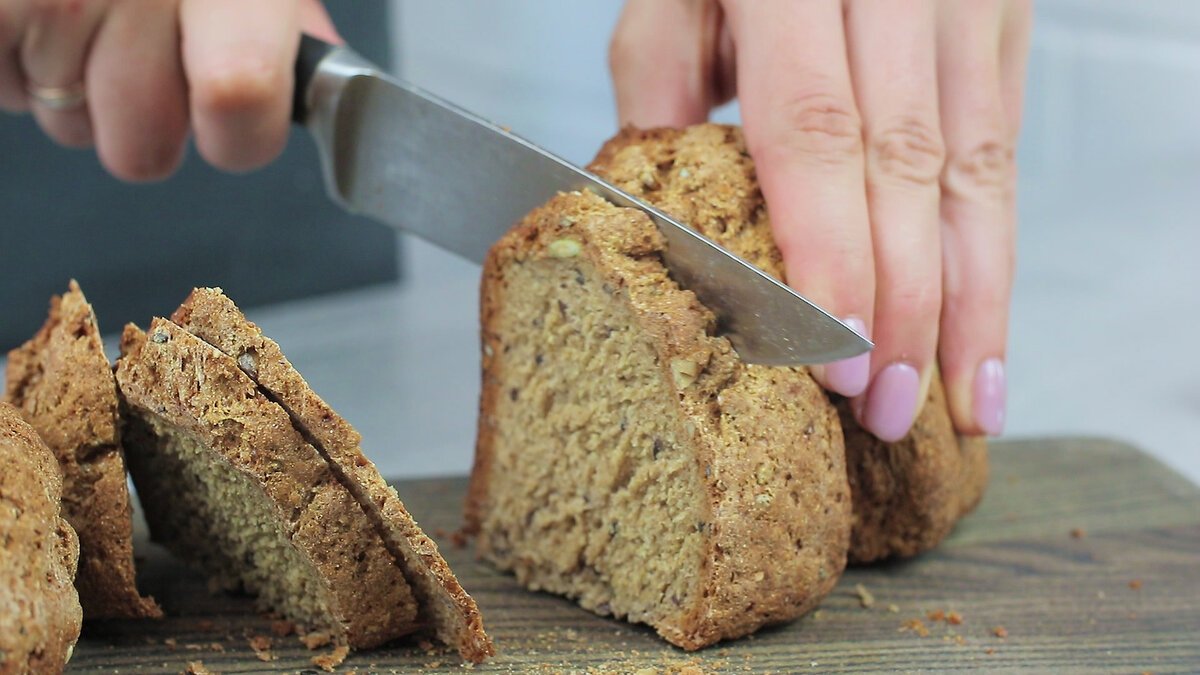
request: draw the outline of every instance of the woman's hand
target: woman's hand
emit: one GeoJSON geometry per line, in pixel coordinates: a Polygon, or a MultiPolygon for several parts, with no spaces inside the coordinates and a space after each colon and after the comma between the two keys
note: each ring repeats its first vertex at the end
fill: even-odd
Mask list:
{"type": "Polygon", "coordinates": [[[613,39],[610,56],[621,122],[641,127],[686,125],[704,121],[712,108],[738,95],[747,140],[771,214],[775,239],[782,252],[790,286],[870,336],[877,345],[873,353],[813,370],[828,389],[852,397],[859,420],[881,440],[897,440],[907,433],[923,401],[936,361],[946,382],[954,424],[960,432],[999,434],[1004,423],[1004,362],[1015,236],[1013,149],[1018,129],[1031,14],[1028,0],[628,0],[613,39]]]}
{"type": "Polygon", "coordinates": [[[320,0],[0,0],[0,108],[14,112],[31,111],[44,132],[63,146],[95,148],[104,167],[118,178],[134,181],[162,179],[174,171],[181,160],[189,130],[203,158],[223,170],[244,171],[265,165],[280,153],[286,141],[290,116],[293,65],[301,30],[331,41],[339,40],[320,0]]]}

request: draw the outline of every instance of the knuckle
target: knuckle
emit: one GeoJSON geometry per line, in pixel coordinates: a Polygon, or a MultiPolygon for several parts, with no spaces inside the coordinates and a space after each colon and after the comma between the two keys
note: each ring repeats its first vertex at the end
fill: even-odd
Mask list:
{"type": "Polygon", "coordinates": [[[941,286],[936,280],[929,281],[913,279],[909,281],[894,285],[888,293],[891,297],[887,303],[896,317],[904,321],[929,319],[934,322],[941,312],[943,296],[941,286]]]}
{"type": "Polygon", "coordinates": [[[760,139],[760,143],[770,144],[754,149],[768,155],[788,154],[805,156],[834,163],[841,163],[861,155],[863,142],[861,120],[853,104],[833,96],[813,95],[792,98],[779,105],[771,117],[773,128],[768,130],[768,137],[760,139]]]}
{"type": "Polygon", "coordinates": [[[191,83],[193,101],[200,113],[220,116],[248,114],[268,111],[284,96],[288,88],[290,74],[277,64],[260,59],[238,59],[227,61],[222,65],[210,68],[194,77],[191,83]]]}
{"type": "Polygon", "coordinates": [[[867,139],[868,167],[877,176],[922,186],[937,184],[946,160],[946,151],[941,135],[934,124],[921,118],[913,117],[900,120],[884,127],[879,133],[869,134],[867,139]]]}
{"type": "Polygon", "coordinates": [[[994,196],[1008,196],[1014,189],[1016,171],[1013,146],[1010,142],[994,139],[989,139],[958,151],[951,151],[947,159],[942,182],[950,193],[965,196],[983,195],[994,196]]]}

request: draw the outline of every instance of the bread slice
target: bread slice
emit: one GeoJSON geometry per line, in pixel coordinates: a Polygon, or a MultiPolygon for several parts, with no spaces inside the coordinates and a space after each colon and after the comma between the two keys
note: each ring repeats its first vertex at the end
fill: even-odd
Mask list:
{"type": "Polygon", "coordinates": [[[54,456],[31,426],[24,421],[19,411],[7,403],[0,402],[0,497],[0,674],[62,672],[80,633],[82,613],[74,583],[80,545],[73,529],[61,515],[62,481],[54,456]]]}
{"type": "Polygon", "coordinates": [[[310,633],[327,633],[336,643],[358,648],[372,647],[419,629],[417,603],[407,582],[362,509],[280,407],[266,398],[231,358],[167,320],[157,318],[146,334],[132,325],[125,329],[115,375],[126,405],[128,462],[154,539],[207,572],[223,588],[243,588],[257,596],[261,607],[284,615],[310,633]]]}
{"type": "MultiPolygon", "coordinates": [[[[868,562],[894,556],[910,556],[934,547],[950,532],[954,524],[980,501],[987,478],[986,442],[984,438],[957,439],[953,431],[940,379],[934,376],[927,401],[917,416],[912,433],[897,443],[882,443],[860,427],[846,404],[841,404],[841,423],[846,435],[846,459],[854,505],[854,525],[851,539],[850,562],[868,562]]],[[[664,210],[778,279],[783,280],[782,257],[774,243],[766,207],[740,128],[706,123],[686,129],[625,130],[605,145],[590,168],[625,190],[664,210]]]]}
{"type": "Polygon", "coordinates": [[[6,397],[32,425],[54,453],[63,474],[63,508],[65,517],[79,535],[80,561],[75,583],[87,619],[161,617],[162,612],[152,598],[142,598],[136,589],[132,542],[132,513],[119,437],[118,400],[115,381],[101,342],[95,316],[78,284],[72,280],[66,294],[52,298],[48,320],[33,338],[8,354],[6,397]]]}
{"type": "Polygon", "coordinates": [[[173,315],[171,320],[231,357],[271,400],[280,405],[329,465],[337,479],[343,483],[366,512],[383,542],[401,566],[418,600],[421,621],[431,626],[440,640],[458,649],[463,658],[477,663],[493,653],[492,643],[483,629],[482,619],[474,600],[463,590],[433,541],[422,532],[397,495],[362,452],[360,435],[313,391],[272,340],[267,337],[217,288],[196,288],[173,315]]]}
{"type": "Polygon", "coordinates": [[[665,242],[644,212],[615,207],[591,193],[561,194],[530,214],[492,248],[485,263],[482,290],[483,383],[477,449],[466,514],[469,530],[478,533],[479,553],[529,588],[566,595],[591,611],[653,626],[668,642],[693,650],[804,614],[833,588],[845,564],[850,521],[850,504],[840,427],[835,410],[805,370],[743,365],[725,338],[715,337],[713,315],[670,279],[660,257],[665,242]]]}

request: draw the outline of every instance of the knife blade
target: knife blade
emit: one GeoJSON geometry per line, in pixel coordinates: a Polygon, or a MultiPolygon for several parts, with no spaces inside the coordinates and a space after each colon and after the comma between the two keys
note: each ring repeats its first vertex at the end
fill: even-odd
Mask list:
{"type": "Polygon", "coordinates": [[[638,209],[648,214],[668,242],[663,259],[672,277],[715,313],[719,328],[745,362],[769,365],[798,365],[830,362],[868,352],[873,345],[830,314],[765,273],[652,206],[501,127],[390,76],[346,47],[336,47],[303,35],[297,60],[293,119],[307,127],[319,147],[328,193],[343,207],[411,233],[475,262],[482,262],[490,247],[527,213],[561,192],[589,190],[618,206],[638,209]]]}

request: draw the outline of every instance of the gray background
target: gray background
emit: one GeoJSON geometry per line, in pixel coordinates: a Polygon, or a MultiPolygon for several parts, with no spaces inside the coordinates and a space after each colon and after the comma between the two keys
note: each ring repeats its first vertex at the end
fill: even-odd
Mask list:
{"type": "MultiPolygon", "coordinates": [[[[1200,332],[1200,226],[1200,8],[1190,1],[1044,0],[1038,1],[1023,135],[1019,154],[1021,233],[1010,339],[1008,435],[1093,434],[1130,440],[1200,481],[1200,360],[1192,343],[1200,332]]],[[[467,472],[471,463],[478,389],[477,268],[418,242],[403,242],[404,282],[251,310],[319,392],[362,430],[366,450],[389,476],[412,476],[467,472]]],[[[502,123],[579,163],[586,161],[615,127],[604,49],[621,3],[614,0],[574,3],[538,0],[492,2],[399,0],[391,19],[399,74],[502,123]]],[[[736,120],[736,107],[719,114],[719,119],[736,120]]],[[[169,311],[179,299],[174,295],[159,312],[169,311]]]]}

